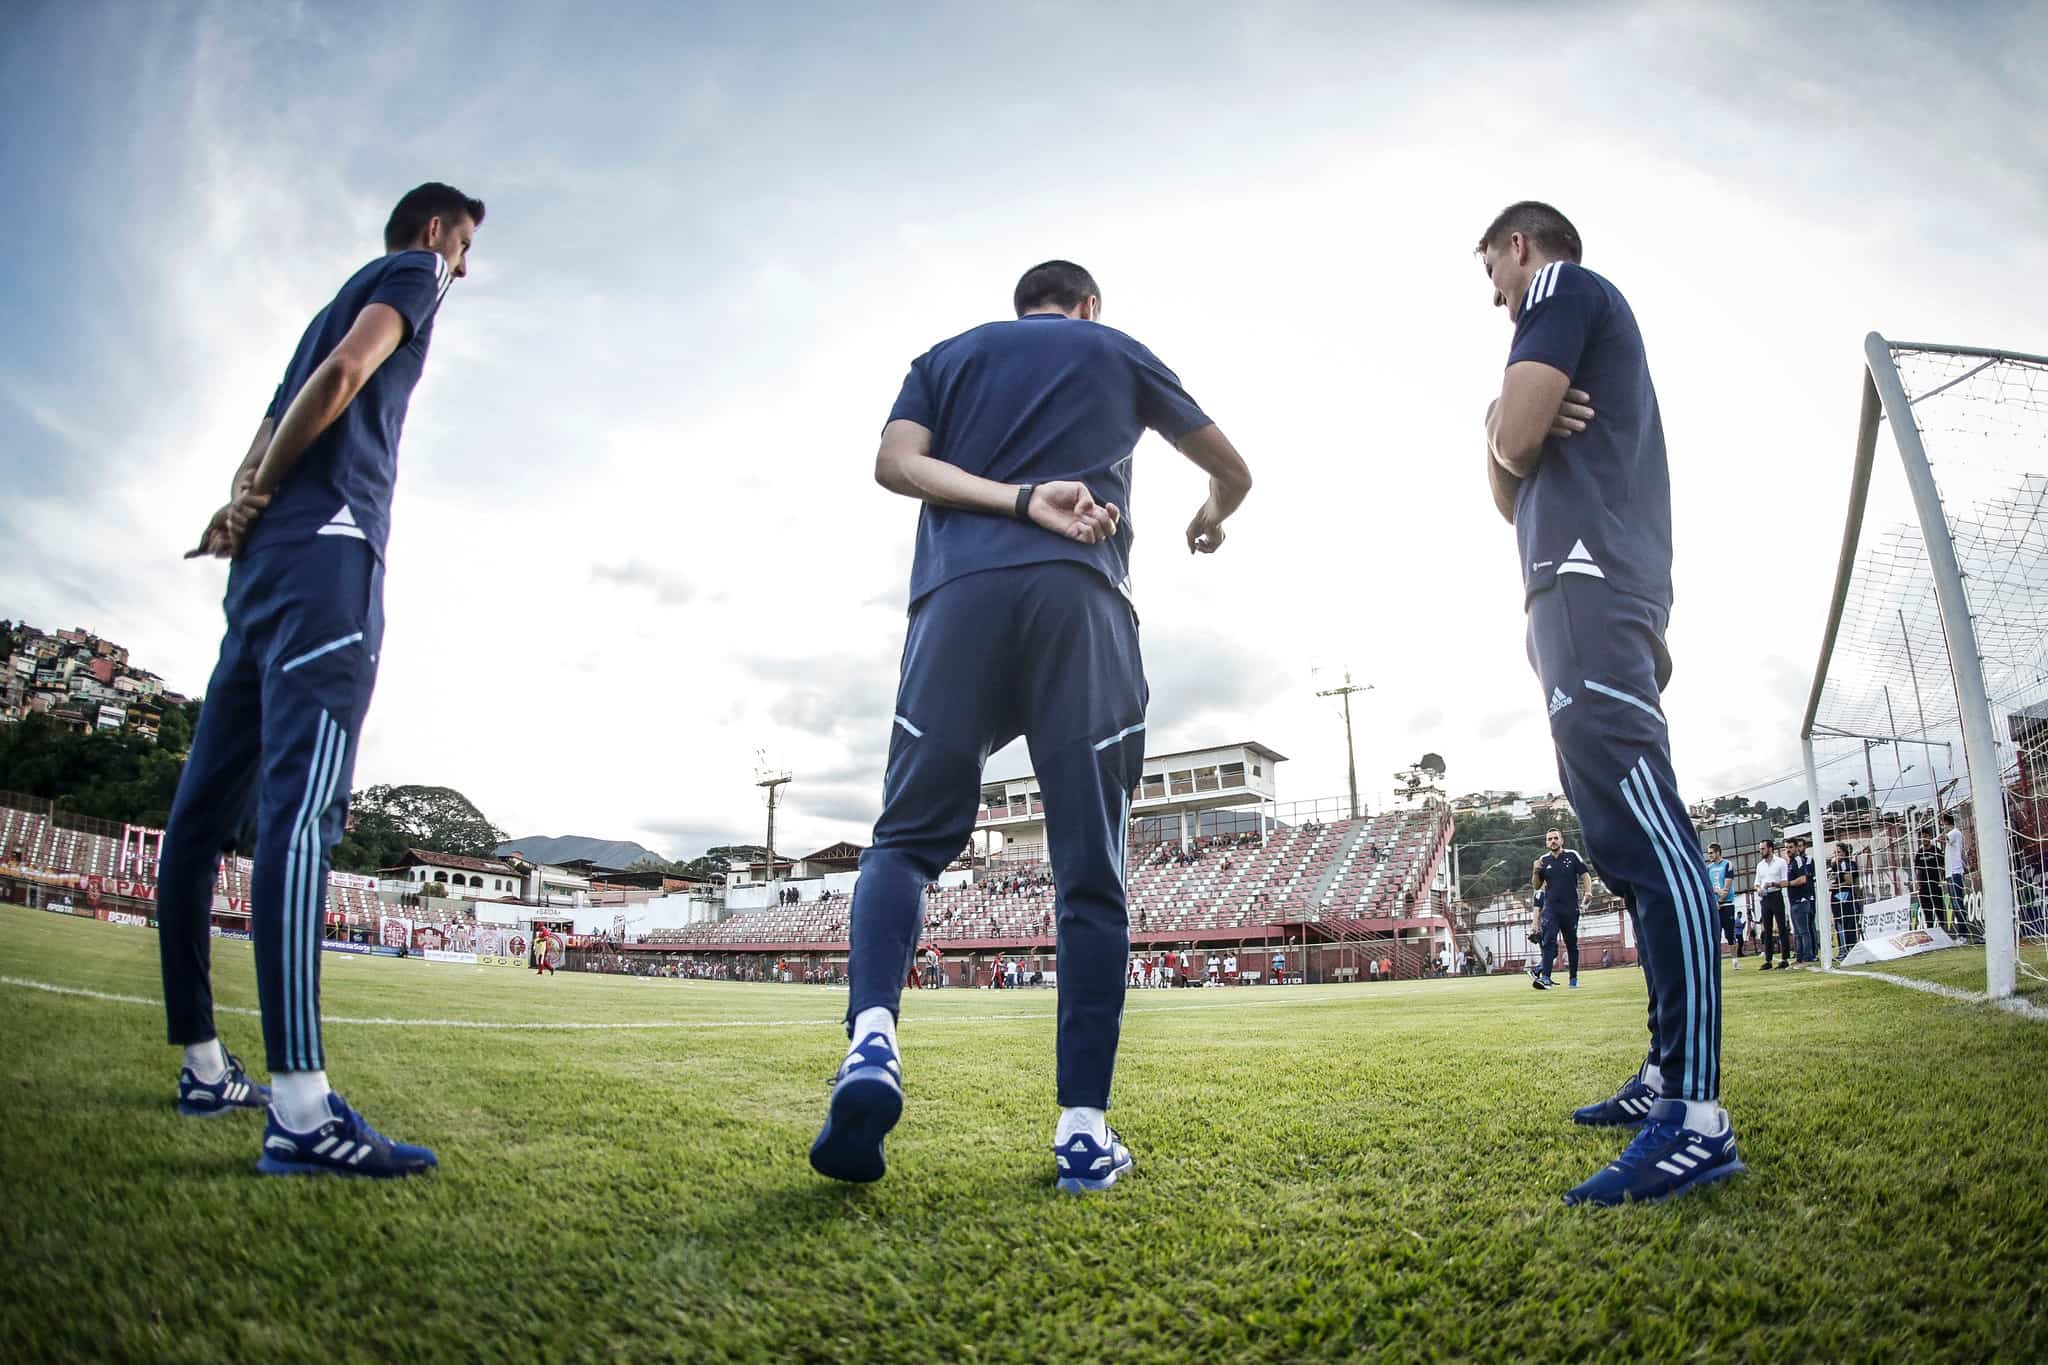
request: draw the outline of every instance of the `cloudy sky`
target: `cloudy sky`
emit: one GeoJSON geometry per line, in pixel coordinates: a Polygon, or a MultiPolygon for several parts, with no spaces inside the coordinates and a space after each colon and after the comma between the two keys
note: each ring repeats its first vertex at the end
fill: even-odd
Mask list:
{"type": "Polygon", "coordinates": [[[1731,5],[619,5],[583,7],[62,3],[9,3],[0,19],[0,170],[10,191],[0,303],[0,615],[111,635],[180,690],[201,690],[218,643],[224,566],[178,559],[217,502],[304,323],[378,246],[389,204],[415,182],[444,178],[489,202],[468,279],[450,293],[406,430],[389,562],[387,651],[356,781],[456,785],[509,831],[637,838],[672,856],[759,834],[755,751],[794,771],[781,847],[864,838],[878,801],[915,508],[872,484],[874,438],[909,359],[940,338],[1002,314],[1020,269],[1051,255],[1081,260],[1103,281],[1108,320],[1152,345],[1242,448],[1258,482],[1221,555],[1191,560],[1178,535],[1203,494],[1199,476],[1153,437],[1138,452],[1135,577],[1154,692],[1153,749],[1257,738],[1288,754],[1286,797],[1343,790],[1342,721],[1313,691],[1356,673],[1361,781],[1370,792],[1427,749],[1446,756],[1454,789],[1555,785],[1541,698],[1525,664],[1515,549],[1485,496],[1479,424],[1509,339],[1469,248],[1495,210],[1520,196],[1559,203],[1642,321],[1665,414],[1678,515],[1673,744],[1691,797],[1742,789],[1791,770],[1845,503],[1864,332],[2048,351],[2038,263],[2048,255],[2048,38],[2022,7],[1742,9],[1731,5]]]}

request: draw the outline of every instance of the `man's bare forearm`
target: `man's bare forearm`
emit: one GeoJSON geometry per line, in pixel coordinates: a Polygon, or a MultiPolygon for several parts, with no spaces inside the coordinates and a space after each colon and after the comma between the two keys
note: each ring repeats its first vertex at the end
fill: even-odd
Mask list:
{"type": "Polygon", "coordinates": [[[1516,500],[1522,480],[1502,466],[1495,458],[1489,445],[1486,460],[1490,490],[1497,510],[1510,525],[1514,525],[1516,500]]]}
{"type": "Polygon", "coordinates": [[[1199,468],[1209,475],[1209,492],[1206,509],[1212,522],[1219,524],[1235,513],[1244,501],[1252,486],[1252,478],[1248,466],[1234,446],[1215,423],[1211,423],[1182,435],[1175,443],[1177,449],[1199,468]]]}
{"type": "Polygon", "coordinates": [[[261,422],[243,459],[238,466],[231,480],[229,499],[231,502],[242,493],[248,481],[252,479],[256,470],[272,441],[275,429],[275,419],[266,414],[261,422]]]}
{"type": "Polygon", "coordinates": [[[940,507],[1013,517],[1020,486],[1001,483],[973,474],[947,462],[928,455],[892,452],[878,462],[877,479],[889,491],[940,507]]]}
{"type": "Polygon", "coordinates": [[[256,469],[252,490],[265,494],[273,493],[289,474],[312,443],[337,420],[368,378],[367,374],[358,376],[332,355],[319,366],[297,394],[272,435],[256,469]]]}

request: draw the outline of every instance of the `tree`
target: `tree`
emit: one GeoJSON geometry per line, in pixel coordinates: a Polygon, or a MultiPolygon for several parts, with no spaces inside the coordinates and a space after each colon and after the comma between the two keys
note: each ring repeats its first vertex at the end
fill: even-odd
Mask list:
{"type": "Polygon", "coordinates": [[[32,714],[15,724],[0,728],[0,787],[52,801],[59,808],[93,818],[161,827],[167,820],[183,757],[132,731],[72,733],[46,715],[32,714]]]}
{"type": "Polygon", "coordinates": [[[391,866],[408,846],[481,858],[493,857],[496,846],[508,836],[495,826],[461,793],[448,787],[377,785],[354,794],[352,801],[356,837],[363,848],[377,847],[387,854],[395,837],[398,852],[380,866],[391,866]]]}
{"type": "Polygon", "coordinates": [[[332,862],[336,870],[368,875],[397,865],[414,841],[384,809],[353,804],[343,838],[334,851],[332,862]]]}
{"type": "Polygon", "coordinates": [[[198,700],[190,700],[183,703],[162,708],[158,725],[157,747],[182,758],[189,752],[201,705],[198,700]]]}
{"type": "Polygon", "coordinates": [[[710,848],[705,854],[682,865],[682,874],[708,880],[715,880],[729,872],[735,864],[741,864],[767,859],[768,851],[764,846],[750,845],[729,845],[710,848]]]}

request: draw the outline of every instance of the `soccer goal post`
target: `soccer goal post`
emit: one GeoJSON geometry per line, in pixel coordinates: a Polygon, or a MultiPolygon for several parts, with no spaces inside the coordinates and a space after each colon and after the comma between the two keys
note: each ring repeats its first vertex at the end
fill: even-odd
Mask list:
{"type": "Polygon", "coordinates": [[[2048,898],[2048,357],[1975,347],[1893,342],[1873,332],[1865,340],[1861,412],[1846,523],[1826,626],[1801,733],[1815,856],[1822,962],[1832,967],[1838,947],[1853,965],[1970,940],[1985,944],[1987,996],[2011,996],[2020,973],[2047,979],[2048,898]],[[1877,460],[1880,430],[1888,425],[1898,460],[1877,460]]]}

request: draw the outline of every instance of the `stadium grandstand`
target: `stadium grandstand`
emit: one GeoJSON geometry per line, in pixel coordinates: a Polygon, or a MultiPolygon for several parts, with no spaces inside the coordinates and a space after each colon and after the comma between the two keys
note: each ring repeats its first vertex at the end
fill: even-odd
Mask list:
{"type": "MultiPolygon", "coordinates": [[[[1239,955],[1245,981],[1272,981],[1271,958],[1280,953],[1288,980],[1338,982],[1435,974],[1463,948],[1496,970],[1519,970],[1531,954],[1533,911],[1525,896],[1504,895],[1481,907],[1460,904],[1453,874],[1454,821],[1450,805],[1434,797],[1352,814],[1345,800],[1280,802],[1276,769],[1286,758],[1261,743],[1247,742],[1150,756],[1133,798],[1128,844],[1130,936],[1134,955],[1239,955]]],[[[523,895],[429,893],[420,866],[374,877],[332,872],[324,930],[329,942],[514,964],[522,958],[539,923],[565,935],[569,969],[798,981],[843,980],[860,845],[842,840],[804,857],[779,860],[773,882],[742,868],[716,888],[617,884],[520,864],[523,895]]],[[[1038,784],[1029,775],[985,784],[972,840],[927,891],[924,942],[939,953],[948,984],[987,984],[1007,962],[1027,975],[1054,973],[1056,896],[1038,784]]],[[[81,903],[78,911],[146,915],[153,908],[156,831],[78,817],[36,798],[0,792],[0,875],[27,904],[81,903]]],[[[232,853],[221,860],[213,909],[216,928],[231,935],[248,931],[251,862],[232,853]]],[[[1589,961],[1620,964],[1635,957],[1618,905],[1600,896],[1590,908],[1583,941],[1589,961]]],[[[408,862],[453,866],[462,858],[414,852],[408,862]]]]}

